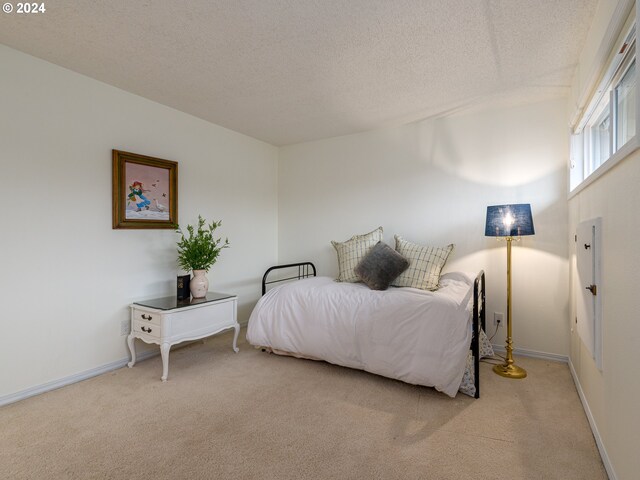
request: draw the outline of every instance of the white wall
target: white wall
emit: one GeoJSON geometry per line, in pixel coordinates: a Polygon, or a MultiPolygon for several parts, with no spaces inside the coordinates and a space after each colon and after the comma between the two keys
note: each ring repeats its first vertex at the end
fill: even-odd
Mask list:
{"type": "Polygon", "coordinates": [[[0,234],[0,397],[126,358],[126,337],[120,335],[120,320],[128,318],[127,306],[132,300],[175,293],[177,235],[171,230],[111,230],[111,152],[112,148],[179,161],[179,220],[182,225],[196,222],[198,213],[211,220],[223,219],[219,233],[230,238],[231,248],[225,250],[208,275],[212,289],[239,294],[239,318],[245,321],[260,292],[260,277],[265,268],[277,260],[277,148],[179,112],[0,45],[0,203],[3,207],[0,234]]]}
{"type": "Polygon", "coordinates": [[[584,44],[574,76],[570,97],[571,113],[577,112],[586,107],[589,96],[593,94],[601,77],[600,72],[593,69],[594,64],[608,57],[611,49],[603,45],[603,38],[607,42],[612,42],[616,40],[617,35],[607,36],[607,31],[612,17],[621,18],[623,23],[633,6],[636,0],[599,0],[589,32],[584,44]]]}
{"type": "MultiPolygon", "coordinates": [[[[575,279],[575,245],[573,238],[578,223],[602,216],[602,274],[598,292],[602,299],[602,340],[603,370],[598,370],[592,357],[575,330],[571,330],[570,359],[601,445],[604,460],[612,479],[627,480],[636,479],[640,470],[640,417],[637,406],[640,395],[640,377],[635,369],[640,362],[640,335],[637,300],[640,277],[640,254],[637,249],[640,235],[640,218],[637,213],[640,209],[640,152],[636,151],[569,200],[569,241],[572,275],[575,279]]],[[[599,72],[603,68],[594,54],[607,39],[607,27],[614,14],[614,8],[630,2],[625,1],[603,0],[591,29],[572,88],[572,98],[580,98],[589,89],[584,80],[585,72],[599,72]]],[[[569,321],[575,318],[575,304],[572,300],[569,321]]],[[[569,118],[573,117],[575,104],[570,103],[569,118]]]]}
{"type": "MultiPolygon", "coordinates": [[[[635,367],[640,364],[640,334],[637,299],[640,282],[640,254],[637,249],[640,236],[640,219],[636,212],[640,211],[640,152],[636,152],[570,200],[570,232],[574,233],[579,222],[602,216],[602,270],[601,283],[598,287],[598,295],[602,295],[602,339],[603,371],[598,370],[592,357],[575,330],[571,335],[571,351],[570,358],[617,479],[622,480],[637,478],[640,467],[638,452],[640,445],[640,417],[637,406],[640,395],[640,378],[635,367]]],[[[575,258],[575,243],[570,241],[572,258],[575,258]]],[[[570,319],[575,317],[575,308],[572,308],[570,319]]]]}
{"type": "MultiPolygon", "coordinates": [[[[387,243],[393,244],[393,235],[398,234],[415,243],[435,245],[455,243],[456,248],[446,270],[486,271],[488,282],[487,304],[490,317],[494,311],[506,312],[506,248],[504,243],[484,236],[484,224],[487,205],[506,203],[531,203],[537,235],[525,238],[513,250],[513,291],[514,341],[517,348],[562,355],[568,355],[568,258],[566,218],[568,140],[565,120],[566,98],[528,105],[477,108],[467,113],[403,126],[290,146],[282,148],[279,172],[279,262],[310,260],[315,262],[321,275],[336,276],[337,262],[330,240],[344,241],[352,236],[383,226],[387,243]]],[[[500,332],[493,342],[503,344],[500,332]]]]}

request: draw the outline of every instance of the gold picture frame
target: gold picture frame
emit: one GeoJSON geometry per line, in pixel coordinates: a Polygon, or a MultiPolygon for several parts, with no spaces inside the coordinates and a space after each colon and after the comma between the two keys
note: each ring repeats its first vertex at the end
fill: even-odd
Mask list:
{"type": "Polygon", "coordinates": [[[178,162],[167,160],[113,149],[112,154],[112,162],[113,174],[112,179],[113,229],[174,229],[178,223],[177,210],[177,191],[178,162]]]}

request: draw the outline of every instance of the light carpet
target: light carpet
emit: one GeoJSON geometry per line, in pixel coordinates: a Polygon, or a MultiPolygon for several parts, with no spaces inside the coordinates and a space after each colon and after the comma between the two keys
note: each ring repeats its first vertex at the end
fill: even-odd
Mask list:
{"type": "Polygon", "coordinates": [[[567,364],[519,357],[516,361],[530,373],[526,380],[508,380],[493,374],[490,364],[481,364],[481,399],[475,400],[459,393],[454,400],[430,388],[420,387],[325,363],[266,354],[241,341],[239,354],[232,353],[230,332],[171,351],[168,382],[162,384],[160,356],[67,387],[0,408],[0,479],[360,479],[607,479],[567,364]]]}

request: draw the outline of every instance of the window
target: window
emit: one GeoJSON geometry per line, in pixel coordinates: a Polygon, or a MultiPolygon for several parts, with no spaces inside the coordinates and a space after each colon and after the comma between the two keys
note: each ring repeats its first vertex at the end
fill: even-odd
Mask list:
{"type": "Polygon", "coordinates": [[[630,151],[620,151],[626,146],[636,142],[637,97],[636,40],[635,22],[625,36],[623,41],[607,68],[600,84],[591,98],[572,135],[571,148],[571,191],[575,188],[607,161],[620,152],[619,157],[627,155],[630,151]]]}
{"type": "Polygon", "coordinates": [[[636,62],[634,58],[621,80],[616,87],[614,93],[616,101],[616,116],[618,128],[616,133],[617,145],[621,146],[625,144],[635,135],[636,131],[636,62]]]}
{"type": "Polygon", "coordinates": [[[595,112],[591,116],[592,120],[586,125],[584,136],[586,142],[585,147],[588,162],[585,165],[585,172],[587,176],[611,156],[611,127],[610,100],[607,94],[601,100],[595,112]]]}

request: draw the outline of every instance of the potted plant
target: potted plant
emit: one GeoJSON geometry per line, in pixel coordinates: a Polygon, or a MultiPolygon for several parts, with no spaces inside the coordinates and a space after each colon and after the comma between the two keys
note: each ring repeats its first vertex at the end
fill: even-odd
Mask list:
{"type": "Polygon", "coordinates": [[[206,296],[209,284],[206,275],[205,275],[216,261],[222,249],[229,247],[229,242],[226,238],[224,242],[219,238],[215,239],[213,233],[222,223],[222,221],[214,222],[207,224],[204,218],[199,215],[197,229],[191,225],[187,225],[186,229],[188,236],[183,232],[179,225],[176,226],[176,233],[181,234],[181,239],[177,242],[178,250],[178,262],[181,268],[188,272],[193,270],[193,276],[189,286],[193,298],[202,298],[206,296]]]}

